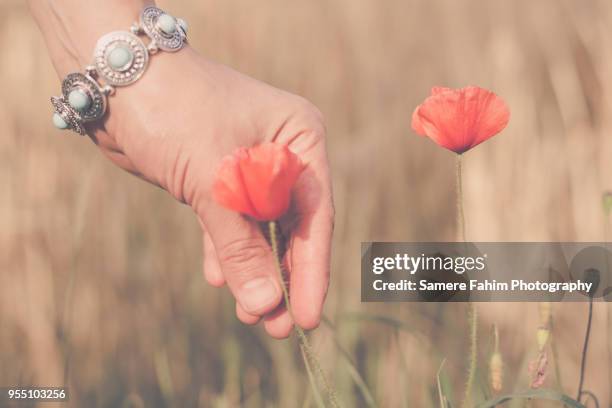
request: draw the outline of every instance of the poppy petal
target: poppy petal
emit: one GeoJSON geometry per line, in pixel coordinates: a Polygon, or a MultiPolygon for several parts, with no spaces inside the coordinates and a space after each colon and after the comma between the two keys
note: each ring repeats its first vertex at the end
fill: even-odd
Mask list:
{"type": "Polygon", "coordinates": [[[411,125],[413,130],[418,134],[422,136],[426,136],[426,133],[424,128],[418,111],[419,111],[420,106],[418,106],[414,111],[412,117],[412,121],[411,125]]]}
{"type": "Polygon", "coordinates": [[[431,91],[431,95],[433,96],[446,92],[450,92],[454,91],[450,88],[446,87],[432,87],[431,91]]]}
{"type": "Polygon", "coordinates": [[[214,198],[225,207],[249,216],[259,221],[268,221],[280,218],[289,208],[292,188],[304,167],[299,159],[287,146],[271,143],[266,143],[247,149],[238,149],[233,155],[223,159],[213,190],[214,198]]]}
{"type": "Polygon", "coordinates": [[[255,147],[249,150],[248,160],[242,161],[241,166],[245,179],[246,188],[257,214],[255,218],[261,220],[268,220],[277,219],[288,210],[291,196],[291,190],[303,168],[297,156],[290,151],[286,145],[267,143],[255,147]]]}
{"type": "Polygon", "coordinates": [[[213,186],[213,197],[217,202],[225,207],[234,211],[252,216],[256,214],[255,209],[249,199],[245,186],[239,163],[247,154],[246,149],[239,149],[234,155],[228,156],[223,159],[218,172],[217,178],[213,186]]]}
{"type": "Polygon", "coordinates": [[[474,139],[471,148],[487,140],[500,132],[506,127],[509,122],[510,116],[510,112],[504,101],[492,92],[477,89],[471,90],[476,96],[479,113],[478,119],[473,123],[474,139]]]}
{"type": "Polygon", "coordinates": [[[505,102],[492,92],[478,87],[469,87],[457,90],[451,90],[447,88],[432,88],[432,96],[428,97],[423,104],[416,109],[412,119],[413,127],[417,133],[422,134],[420,130],[441,146],[460,154],[487,140],[501,131],[507,126],[510,114],[505,102]]]}
{"type": "MultiPolygon", "coordinates": [[[[418,112],[420,106],[417,106],[413,113],[411,126],[416,133],[422,136],[426,136],[426,133],[421,122],[420,116],[418,112]]],[[[433,87],[431,90],[431,95],[433,96],[441,94],[445,92],[452,92],[452,88],[442,87],[433,87]]]]}

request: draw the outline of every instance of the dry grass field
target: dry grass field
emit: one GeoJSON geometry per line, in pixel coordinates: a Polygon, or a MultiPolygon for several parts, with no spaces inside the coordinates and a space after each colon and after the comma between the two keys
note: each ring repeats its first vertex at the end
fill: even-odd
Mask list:
{"type": "MultiPolygon", "coordinates": [[[[426,97],[432,85],[456,87],[474,84],[494,90],[508,102],[513,115],[507,130],[465,156],[465,199],[468,239],[478,241],[604,241],[606,222],[601,203],[602,193],[612,187],[612,4],[606,0],[312,0],[308,1],[182,0],[159,2],[175,14],[189,17],[192,46],[214,59],[274,85],[305,96],[321,108],[327,119],[337,213],[332,282],[325,312],[330,321],[312,334],[314,345],[345,407],[369,406],[350,374],[357,368],[379,407],[438,407],[436,373],[445,357],[444,381],[458,407],[465,378],[468,338],[464,304],[360,304],[360,241],[398,241],[455,240],[454,156],[410,131],[412,109],[426,97]]],[[[206,286],[202,274],[201,234],[194,216],[164,193],[115,168],[85,139],[58,132],[51,126],[48,99],[59,86],[41,38],[22,1],[0,0],[0,305],[0,386],[27,384],[66,385],[71,389],[70,407],[313,407],[314,401],[296,341],[270,341],[261,329],[242,326],[234,317],[230,293],[206,286]]],[[[536,355],[537,304],[481,304],[479,374],[486,384],[486,362],[491,351],[491,324],[498,324],[504,362],[504,394],[529,387],[528,362],[536,355]]],[[[587,303],[555,304],[553,340],[556,351],[545,386],[576,396],[587,303]]],[[[611,406],[609,307],[596,303],[585,384],[604,408],[611,406]]],[[[522,401],[507,403],[511,407],[546,407],[560,404],[522,401]]]]}

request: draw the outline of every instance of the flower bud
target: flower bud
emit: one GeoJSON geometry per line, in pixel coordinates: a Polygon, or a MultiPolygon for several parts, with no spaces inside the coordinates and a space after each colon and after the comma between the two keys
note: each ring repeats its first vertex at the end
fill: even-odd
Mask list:
{"type": "Polygon", "coordinates": [[[490,376],[491,387],[494,391],[498,392],[502,390],[503,382],[503,362],[501,353],[495,351],[491,356],[489,364],[490,376]]]}
{"type": "Polygon", "coordinates": [[[540,327],[539,329],[538,327],[536,338],[537,336],[538,352],[542,352],[547,344],[550,336],[550,331],[548,328],[540,327]]]}
{"type": "Polygon", "coordinates": [[[536,360],[529,362],[529,371],[532,375],[531,388],[536,389],[542,387],[546,379],[548,372],[548,360],[546,351],[540,352],[536,360]]]}

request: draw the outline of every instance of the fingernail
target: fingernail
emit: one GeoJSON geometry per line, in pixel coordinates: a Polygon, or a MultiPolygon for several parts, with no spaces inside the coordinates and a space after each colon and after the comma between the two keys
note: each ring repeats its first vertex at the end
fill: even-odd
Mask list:
{"type": "Polygon", "coordinates": [[[269,278],[257,278],[246,283],[242,287],[240,291],[240,303],[246,312],[256,314],[276,305],[274,303],[278,302],[279,296],[278,289],[274,282],[269,278]]]}

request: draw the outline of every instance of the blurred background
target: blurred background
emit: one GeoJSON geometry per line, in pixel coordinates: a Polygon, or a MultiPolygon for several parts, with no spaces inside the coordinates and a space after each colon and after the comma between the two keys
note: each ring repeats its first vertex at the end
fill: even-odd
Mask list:
{"type": "MultiPolygon", "coordinates": [[[[465,202],[468,240],[481,241],[601,241],[608,238],[601,194],[612,188],[612,46],[612,3],[605,0],[488,1],[484,0],[361,0],[309,1],[183,0],[159,4],[189,20],[191,45],[212,58],[276,86],[303,95],[320,107],[327,119],[337,213],[332,282],[325,313],[330,320],[313,334],[313,344],[345,407],[368,406],[369,399],[355,383],[356,371],[367,384],[372,398],[380,407],[439,407],[435,374],[445,358],[442,380],[458,406],[465,378],[468,338],[464,304],[360,304],[360,241],[442,241],[455,239],[454,156],[410,130],[411,113],[435,85],[460,87],[472,84],[492,89],[509,103],[513,116],[505,132],[465,155],[465,202]]],[[[230,293],[206,286],[202,274],[201,234],[194,216],[163,192],[111,166],[88,140],[53,129],[48,95],[55,94],[60,83],[50,63],[42,39],[22,1],[0,0],[0,187],[0,386],[68,384],[73,407],[302,407],[315,403],[296,342],[268,340],[262,329],[242,326],[234,316],[230,293]]],[[[537,356],[536,331],[539,325],[538,304],[484,304],[480,306],[479,382],[486,391],[488,359],[492,349],[492,324],[497,323],[505,366],[502,394],[529,388],[528,363],[537,356]]],[[[545,387],[576,396],[587,303],[553,305],[554,326],[545,387]]],[[[610,406],[609,307],[596,303],[584,386],[598,397],[601,408],[610,406]]],[[[560,406],[532,401],[530,406],[560,406]]],[[[522,408],[524,400],[507,404],[522,408]]]]}

